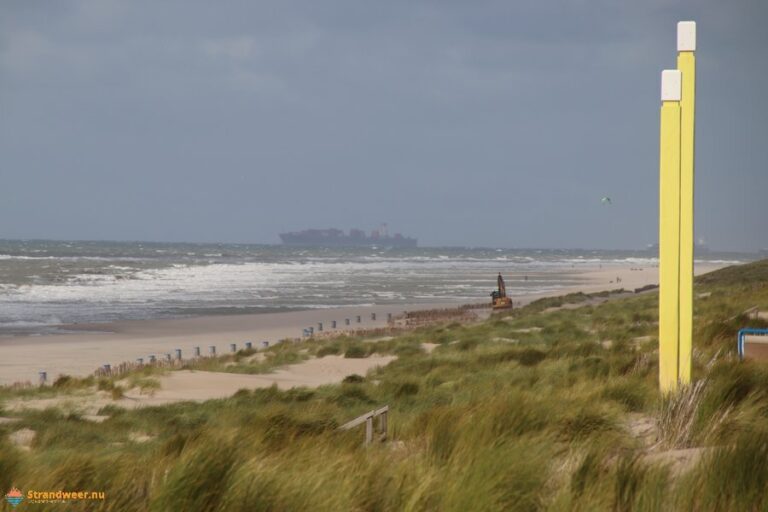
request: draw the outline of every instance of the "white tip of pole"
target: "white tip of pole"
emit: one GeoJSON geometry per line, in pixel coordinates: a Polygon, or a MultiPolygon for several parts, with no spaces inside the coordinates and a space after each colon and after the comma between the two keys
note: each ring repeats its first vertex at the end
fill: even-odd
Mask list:
{"type": "Polygon", "coordinates": [[[681,97],[682,73],[678,70],[663,70],[661,78],[661,101],[680,101],[681,97]]]}
{"type": "Polygon", "coordinates": [[[680,21],[677,26],[677,50],[681,52],[684,51],[696,51],[696,22],[692,21],[680,21]]]}

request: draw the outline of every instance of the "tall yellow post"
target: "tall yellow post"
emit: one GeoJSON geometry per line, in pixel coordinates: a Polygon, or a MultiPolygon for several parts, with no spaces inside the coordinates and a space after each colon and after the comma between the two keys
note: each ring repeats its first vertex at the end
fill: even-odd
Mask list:
{"type": "Polygon", "coordinates": [[[681,73],[677,70],[666,70],[662,72],[660,144],[660,180],[659,281],[660,285],[659,296],[659,382],[661,391],[666,393],[677,389],[679,370],[680,270],[680,192],[681,188],[680,159],[681,115],[680,103],[681,97],[681,73]]]}
{"type": "Polygon", "coordinates": [[[690,384],[692,361],[693,299],[694,226],[694,170],[695,126],[695,78],[696,23],[692,21],[678,22],[677,31],[677,67],[682,77],[682,91],[680,105],[681,130],[680,135],[680,299],[679,376],[679,381],[683,384],[690,384]]]}

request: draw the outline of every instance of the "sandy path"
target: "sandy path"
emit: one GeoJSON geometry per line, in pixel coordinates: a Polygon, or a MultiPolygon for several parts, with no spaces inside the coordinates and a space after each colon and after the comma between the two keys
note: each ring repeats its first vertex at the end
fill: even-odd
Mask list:
{"type": "Polygon", "coordinates": [[[151,399],[140,395],[125,395],[147,402],[169,400],[202,400],[229,396],[241,388],[262,388],[274,385],[281,389],[288,389],[296,387],[317,387],[341,382],[344,377],[353,374],[364,375],[369,371],[377,367],[384,366],[395,360],[397,356],[386,356],[374,354],[367,358],[354,359],[341,356],[327,356],[284,367],[269,374],[247,375],[215,372],[175,371],[160,378],[161,388],[151,399]]]}
{"type": "Polygon", "coordinates": [[[87,415],[95,415],[103,406],[110,405],[131,409],[140,407],[161,405],[183,401],[202,401],[229,397],[241,389],[265,388],[274,385],[281,389],[300,387],[316,388],[323,385],[339,383],[347,376],[352,374],[365,375],[372,369],[386,365],[395,360],[397,356],[385,356],[375,354],[367,358],[349,359],[339,356],[328,356],[286,366],[272,373],[253,375],[216,372],[191,371],[187,370],[174,371],[157,378],[160,382],[160,389],[155,391],[153,395],[142,394],[136,389],[130,390],[120,400],[113,400],[104,392],[91,392],[54,398],[10,401],[3,406],[9,411],[17,411],[21,409],[44,409],[50,407],[57,407],[87,415]]]}

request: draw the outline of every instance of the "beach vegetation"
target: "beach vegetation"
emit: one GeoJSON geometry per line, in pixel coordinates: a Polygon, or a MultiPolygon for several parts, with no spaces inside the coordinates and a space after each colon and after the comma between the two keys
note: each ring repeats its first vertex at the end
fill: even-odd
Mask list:
{"type": "Polygon", "coordinates": [[[357,345],[352,345],[347,348],[344,353],[344,358],[363,358],[368,355],[368,351],[364,345],[360,344],[355,344],[357,345]]]}
{"type": "Polygon", "coordinates": [[[695,303],[694,383],[662,398],[658,391],[657,291],[637,293],[574,294],[535,302],[477,323],[430,326],[382,340],[351,337],[286,342],[258,351],[245,351],[186,363],[184,369],[260,373],[315,357],[363,357],[386,353],[398,356],[392,363],[363,375],[348,375],[341,383],[310,389],[241,389],[231,397],[198,403],[186,402],[128,410],[114,404],[99,408],[100,423],[54,406],[40,409],[18,407],[17,403],[75,393],[154,388],[159,376],[143,370],[118,378],[65,379],[56,387],[0,390],[0,407],[17,421],[0,424],[0,485],[27,488],[84,488],[105,490],[108,499],[98,506],[105,510],[557,510],[766,510],[768,501],[768,366],[737,360],[734,332],[759,321],[737,315],[756,304],[768,307],[768,261],[717,271],[696,280],[696,292],[711,294],[695,303]],[[388,404],[388,438],[364,446],[362,428],[342,432],[337,427],[366,412],[388,404]],[[30,447],[21,449],[16,432],[25,429],[36,433],[30,447]]]}

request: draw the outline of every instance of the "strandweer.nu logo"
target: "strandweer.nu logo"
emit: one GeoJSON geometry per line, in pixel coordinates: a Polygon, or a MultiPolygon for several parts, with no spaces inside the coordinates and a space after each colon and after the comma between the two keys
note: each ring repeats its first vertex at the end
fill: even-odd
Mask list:
{"type": "Polygon", "coordinates": [[[20,490],[14,487],[5,495],[5,499],[14,507],[23,501],[24,497],[20,490]]]}

